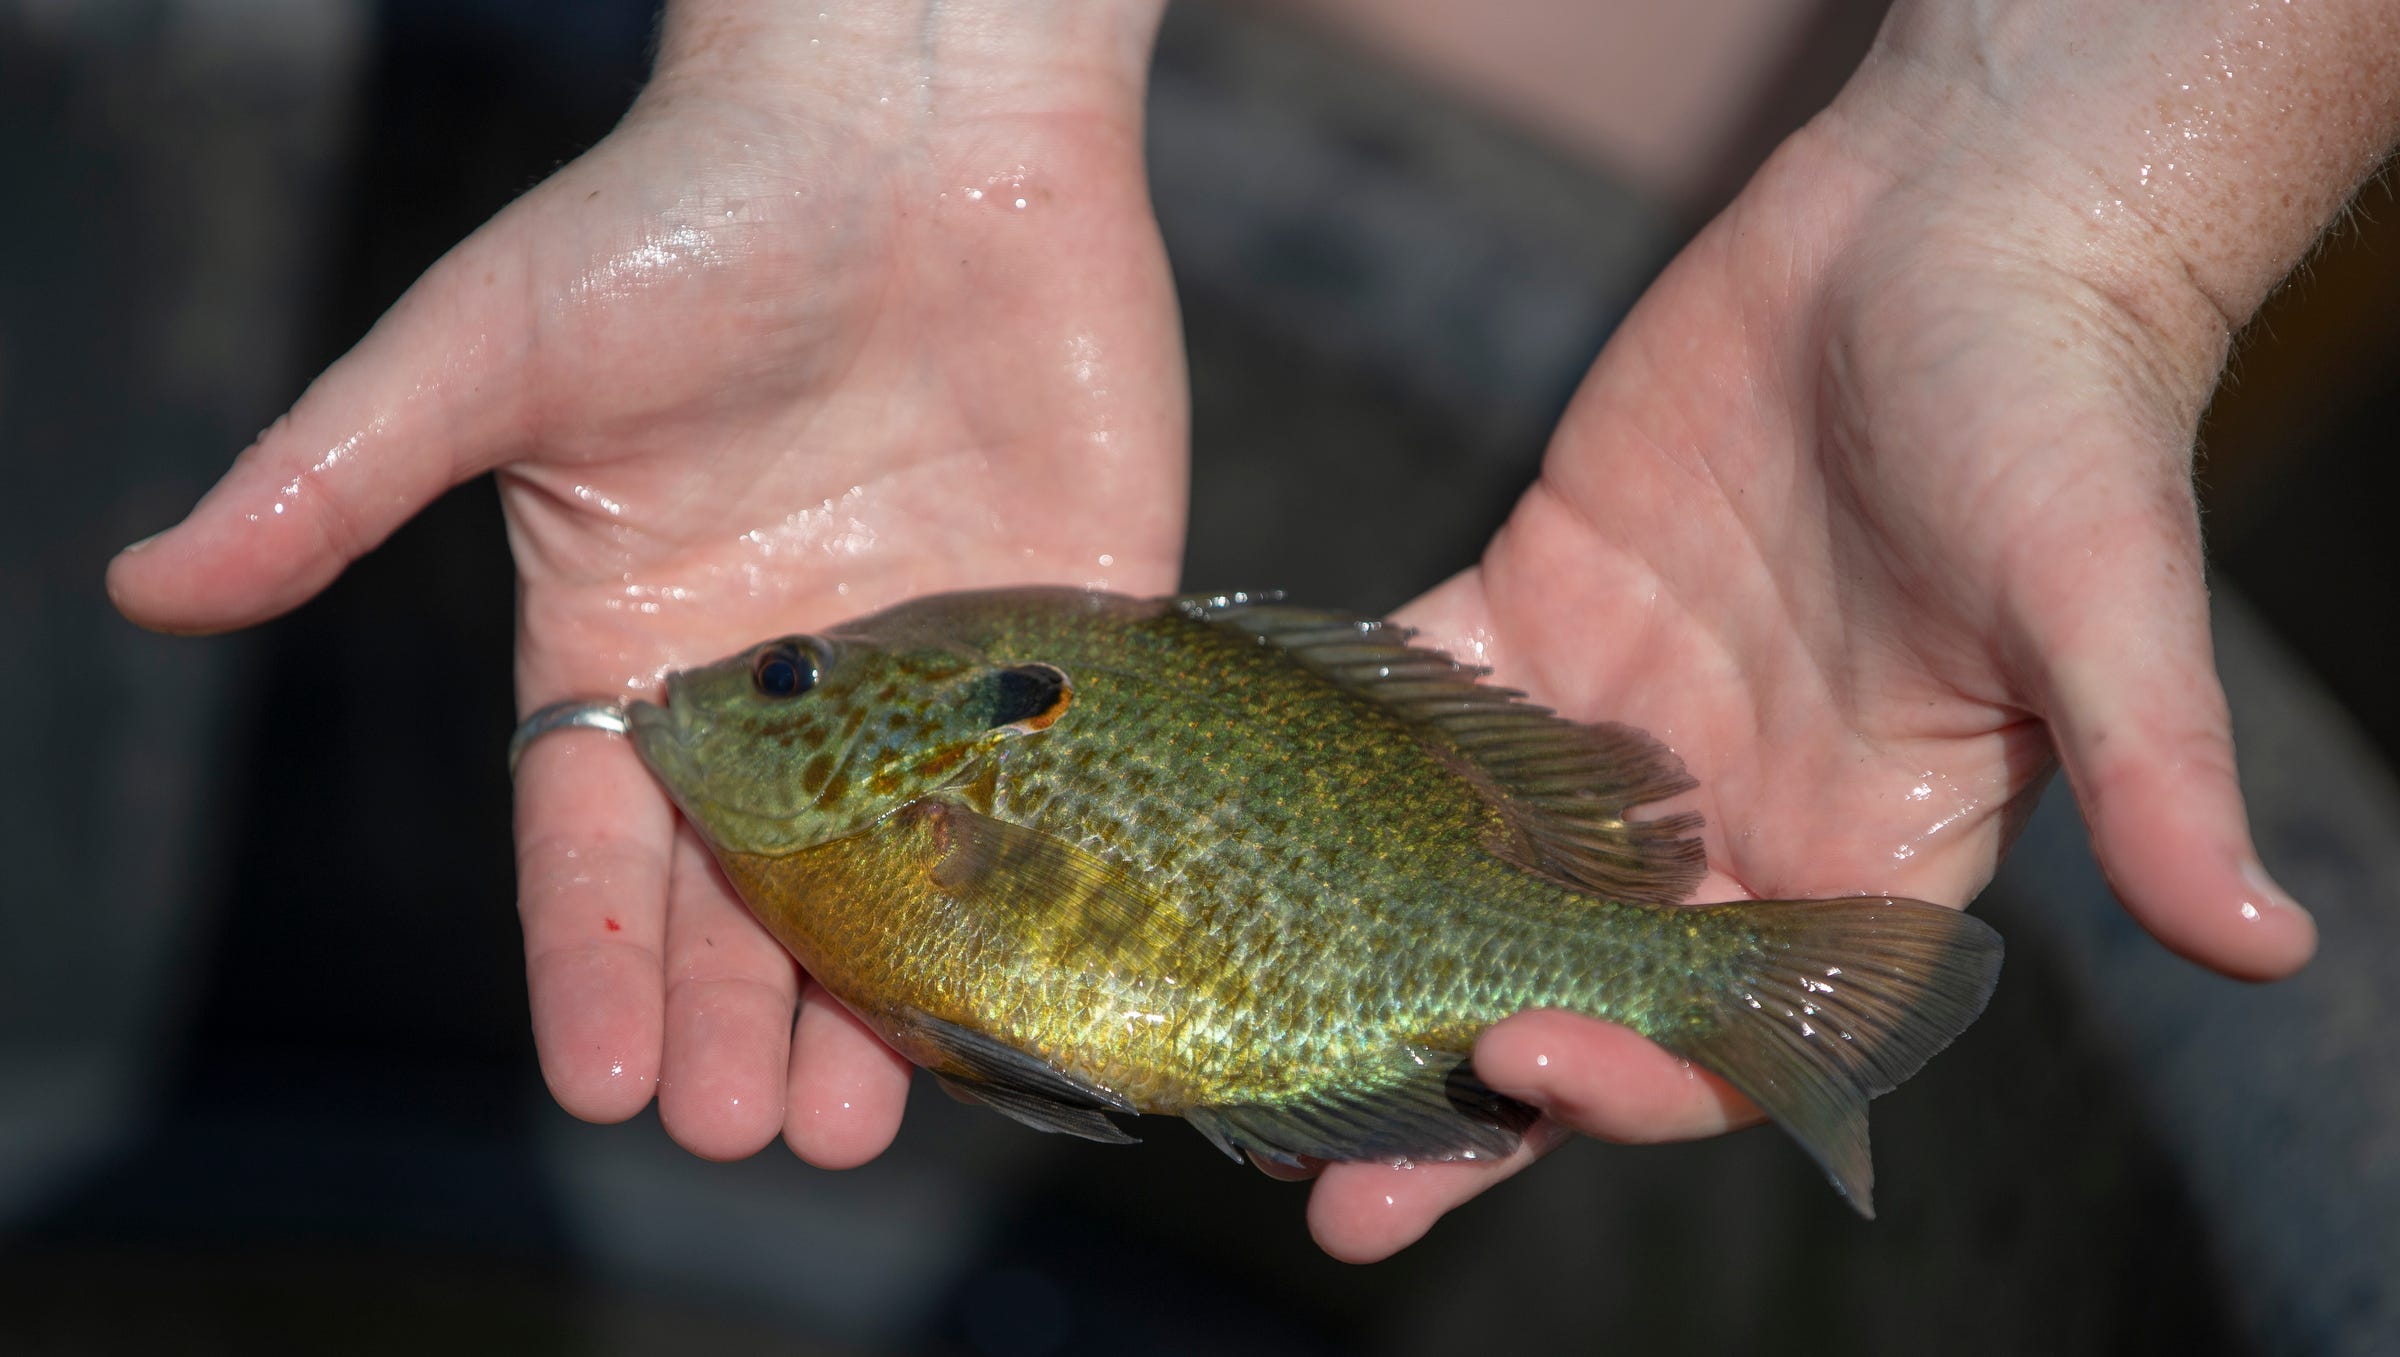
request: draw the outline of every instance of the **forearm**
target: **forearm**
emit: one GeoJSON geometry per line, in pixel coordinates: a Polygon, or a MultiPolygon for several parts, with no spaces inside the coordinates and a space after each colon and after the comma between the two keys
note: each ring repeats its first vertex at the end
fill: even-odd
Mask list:
{"type": "Polygon", "coordinates": [[[2200,3],[2097,4],[2076,0],[2010,0],[1972,7],[1943,0],[1900,0],[1869,58],[1835,107],[1866,145],[1907,167],[1963,157],[2021,178],[2085,221],[2090,237],[2061,247],[2096,250],[2099,267],[2148,268],[2181,276],[2206,310],[2189,324],[2237,329],[2295,264],[2400,136],[2400,7],[2387,0],[2204,0],[2200,3]]]}
{"type": "Polygon", "coordinates": [[[786,3],[782,0],[667,0],[657,65],[658,81],[761,80],[848,103],[916,117],[961,102],[968,113],[1008,112],[1069,102],[1079,94],[1140,95],[1164,0],[868,0],[864,3],[786,3]]]}

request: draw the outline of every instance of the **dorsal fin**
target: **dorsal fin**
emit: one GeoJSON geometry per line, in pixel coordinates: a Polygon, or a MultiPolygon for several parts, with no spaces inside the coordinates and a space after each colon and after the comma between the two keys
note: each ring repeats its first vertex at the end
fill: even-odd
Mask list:
{"type": "Polygon", "coordinates": [[[1319,674],[1371,697],[1407,720],[1437,734],[1488,780],[1487,793],[1516,833],[1514,841],[1492,845],[1496,854],[1526,868],[1615,901],[1671,905],[1684,901],[1706,870],[1696,812],[1632,821],[1630,810],[1696,786],[1672,752],[1638,729],[1611,723],[1589,725],[1568,721],[1511,689],[1478,682],[1485,671],[1460,664],[1443,652],[1411,644],[1412,631],[1372,617],[1282,604],[1277,595],[1225,594],[1179,597],[1173,605],[1188,617],[1276,647],[1319,674]]]}

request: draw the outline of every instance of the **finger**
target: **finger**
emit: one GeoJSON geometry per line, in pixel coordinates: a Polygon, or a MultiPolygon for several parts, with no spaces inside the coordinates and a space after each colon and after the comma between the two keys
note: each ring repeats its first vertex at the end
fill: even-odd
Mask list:
{"type": "Polygon", "coordinates": [[[847,1170],[872,1160],[890,1146],[902,1121],[913,1067],[819,985],[810,983],[803,993],[787,1078],[784,1139],[794,1153],[813,1166],[847,1170]]]}
{"type": "Polygon", "coordinates": [[[2035,567],[2018,609],[2043,712],[2091,833],[2096,856],[2121,901],[2156,938],[2182,956],[2236,978],[2270,981],[2298,970],[2314,952],[2317,931],[2310,916],[2269,878],[2255,853],[2238,784],[2227,704],[2215,670],[2197,532],[2186,496],[2178,509],[2126,515],[2089,539],[2109,544],[2095,552],[2057,553],[2035,567]]]}
{"type": "Polygon", "coordinates": [[[1492,1089],[1532,1105],[1574,1131],[1619,1143],[1648,1144],[1708,1137],[1758,1121],[1762,1116],[1746,1098],[1717,1076],[1690,1064],[1622,1026],[1558,1011],[1534,1011],[1513,1016],[1487,1030],[1475,1044],[1475,1073],[1492,1089]]]}
{"type": "Polygon", "coordinates": [[[526,751],[516,776],[519,909],[526,942],[528,985],[536,1046],[546,1083],[561,1106],[576,1117],[599,1122],[623,1121],[647,1105],[658,1081],[662,1026],[664,913],[675,821],[672,810],[624,741],[598,732],[564,731],[535,742],[526,751]]]}
{"type": "Polygon", "coordinates": [[[660,1105],[661,1120],[673,1140],[706,1159],[738,1159],[755,1153],[774,1139],[785,1121],[785,1075],[789,1060],[800,975],[789,954],[755,921],[731,890],[689,828],[678,835],[667,917],[667,983],[660,1105]]]}
{"type": "Polygon", "coordinates": [[[1505,1158],[1392,1165],[1377,1163],[1338,1163],[1325,1166],[1311,1193],[1306,1216],[1312,1236],[1325,1253],[1344,1262],[1361,1263],[1380,1261],[1421,1238],[1444,1214],[1524,1169],[1570,1137],[1569,1131],[1545,1119],[1530,1127],[1518,1149],[1505,1158]]]}
{"type": "Polygon", "coordinates": [[[1293,1182],[1313,1180],[1322,1174],[1326,1166],[1322,1161],[1305,1159],[1297,1164],[1289,1164],[1265,1157],[1253,1151],[1247,1154],[1248,1159],[1259,1172],[1278,1181],[1293,1182]]]}
{"type": "Polygon", "coordinates": [[[1566,1013],[1541,1011],[1514,1016],[1486,1031],[1475,1046],[1475,1071],[1486,1084],[1545,1113],[1516,1152],[1499,1160],[1432,1162],[1397,1170],[1381,1164],[1337,1164],[1326,1168],[1309,1204],[1311,1232],[1328,1254],[1346,1261],[1374,1261],[1416,1241],[1445,1213],[1514,1175],[1577,1132],[1626,1143],[1651,1143],[1711,1136],[1760,1119],[1755,1107],[1723,1081],[1688,1064],[1625,1028],[1566,1013]]]}
{"type": "Polygon", "coordinates": [[[246,449],[182,523],[121,552],[108,569],[108,590],[121,612],[141,625],[176,632],[214,632],[255,623],[302,603],[445,489],[497,464],[511,447],[520,384],[510,377],[524,323],[514,263],[487,228],[433,267],[348,354],[319,377],[292,408],[246,449]]]}

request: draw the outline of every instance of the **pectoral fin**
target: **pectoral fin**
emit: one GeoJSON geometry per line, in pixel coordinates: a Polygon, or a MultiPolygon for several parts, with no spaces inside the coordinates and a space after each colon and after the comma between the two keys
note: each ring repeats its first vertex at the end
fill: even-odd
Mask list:
{"type": "Polygon", "coordinates": [[[986,815],[947,795],[925,798],[906,809],[927,821],[939,847],[929,874],[934,885],[980,918],[1009,920],[1010,933],[1057,966],[1089,968],[1162,981],[1224,963],[1220,947],[1191,926],[1173,902],[1145,884],[1123,866],[1049,833],[986,815]]]}
{"type": "MultiPolygon", "coordinates": [[[[923,798],[902,810],[930,839],[929,882],[956,902],[963,915],[983,920],[1030,964],[1064,975],[1117,975],[1134,988],[1154,984],[1172,987],[1177,976],[1217,962],[1215,944],[1191,933],[1175,906],[1119,865],[1046,832],[987,816],[953,795],[923,798]]],[[[1063,1070],[1005,1037],[918,1012],[901,1014],[893,1043],[937,1074],[948,1089],[1038,1128],[1116,1144],[1134,1141],[1108,1118],[1137,1111],[1123,1095],[1063,1070]]]]}

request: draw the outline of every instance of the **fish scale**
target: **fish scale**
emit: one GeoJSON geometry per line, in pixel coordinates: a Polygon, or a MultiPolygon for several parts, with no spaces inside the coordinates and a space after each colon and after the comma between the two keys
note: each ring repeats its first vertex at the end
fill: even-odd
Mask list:
{"type": "MultiPolygon", "coordinates": [[[[1442,1030],[1476,1029],[1531,1004],[1559,1001],[1554,982],[1428,982],[1401,963],[1425,939],[1453,939],[1479,948],[1496,921],[1514,933],[1536,902],[1579,911],[1595,903],[1494,862],[1470,845],[1491,810],[1383,707],[1351,694],[1328,694],[1319,679],[1288,665],[1259,665],[1260,645],[1167,611],[1145,623],[1145,670],[1130,672],[1087,631],[1049,627],[999,635],[990,653],[1044,656],[1083,681],[1077,698],[1122,714],[1001,753],[1002,816],[1066,839],[1098,833],[1146,877],[1183,885],[1201,936],[1235,939],[1228,974],[1262,977],[1233,1001],[1202,994],[1224,1016],[1201,1024],[1221,1036],[1195,1062],[1196,1098],[1275,1098],[1349,1072],[1366,1058],[1442,1030]],[[1376,813],[1334,821],[1320,833],[1294,833],[1294,805],[1324,805],[1344,786],[1371,778],[1391,791],[1380,807],[1426,809],[1426,801],[1453,803],[1429,818],[1376,813]],[[1181,764],[1186,771],[1177,800],[1120,791],[1112,772],[1129,764],[1181,764]],[[1260,730],[1211,730],[1188,717],[1192,697],[1262,715],[1260,730]],[[1224,829],[1224,836],[1194,836],[1187,821],[1196,809],[1224,829]],[[1330,966],[1278,966],[1293,954],[1331,959],[1330,966]],[[1426,843],[1428,819],[1456,844],[1426,843]]],[[[1022,1033],[1047,1048],[1076,1045],[1047,1014],[1024,1014],[1022,1033]]]]}
{"type": "Polygon", "coordinates": [[[1701,869],[1695,816],[1631,814],[1692,785],[1670,753],[1636,730],[1564,722],[1379,621],[1236,595],[1150,600],[1055,588],[929,596],[813,636],[786,637],[668,681],[668,702],[628,710],[634,743],[755,913],[829,992],[949,1087],[1041,1128],[1118,1141],[1124,1113],[1182,1115],[1224,1149],[1282,1161],[1423,1158],[1505,1153],[1533,1113],[1476,1082],[1467,1060],[1479,1032],[1523,1008],[1554,1006],[1621,1023],[1729,1080],[1796,1136],[1861,1211],[1871,1210],[1864,1103],[1904,1079],[1975,1017],[1996,979],[2000,944],[1987,927],[1942,907],[1891,898],[1681,905],[1701,869]]]}

